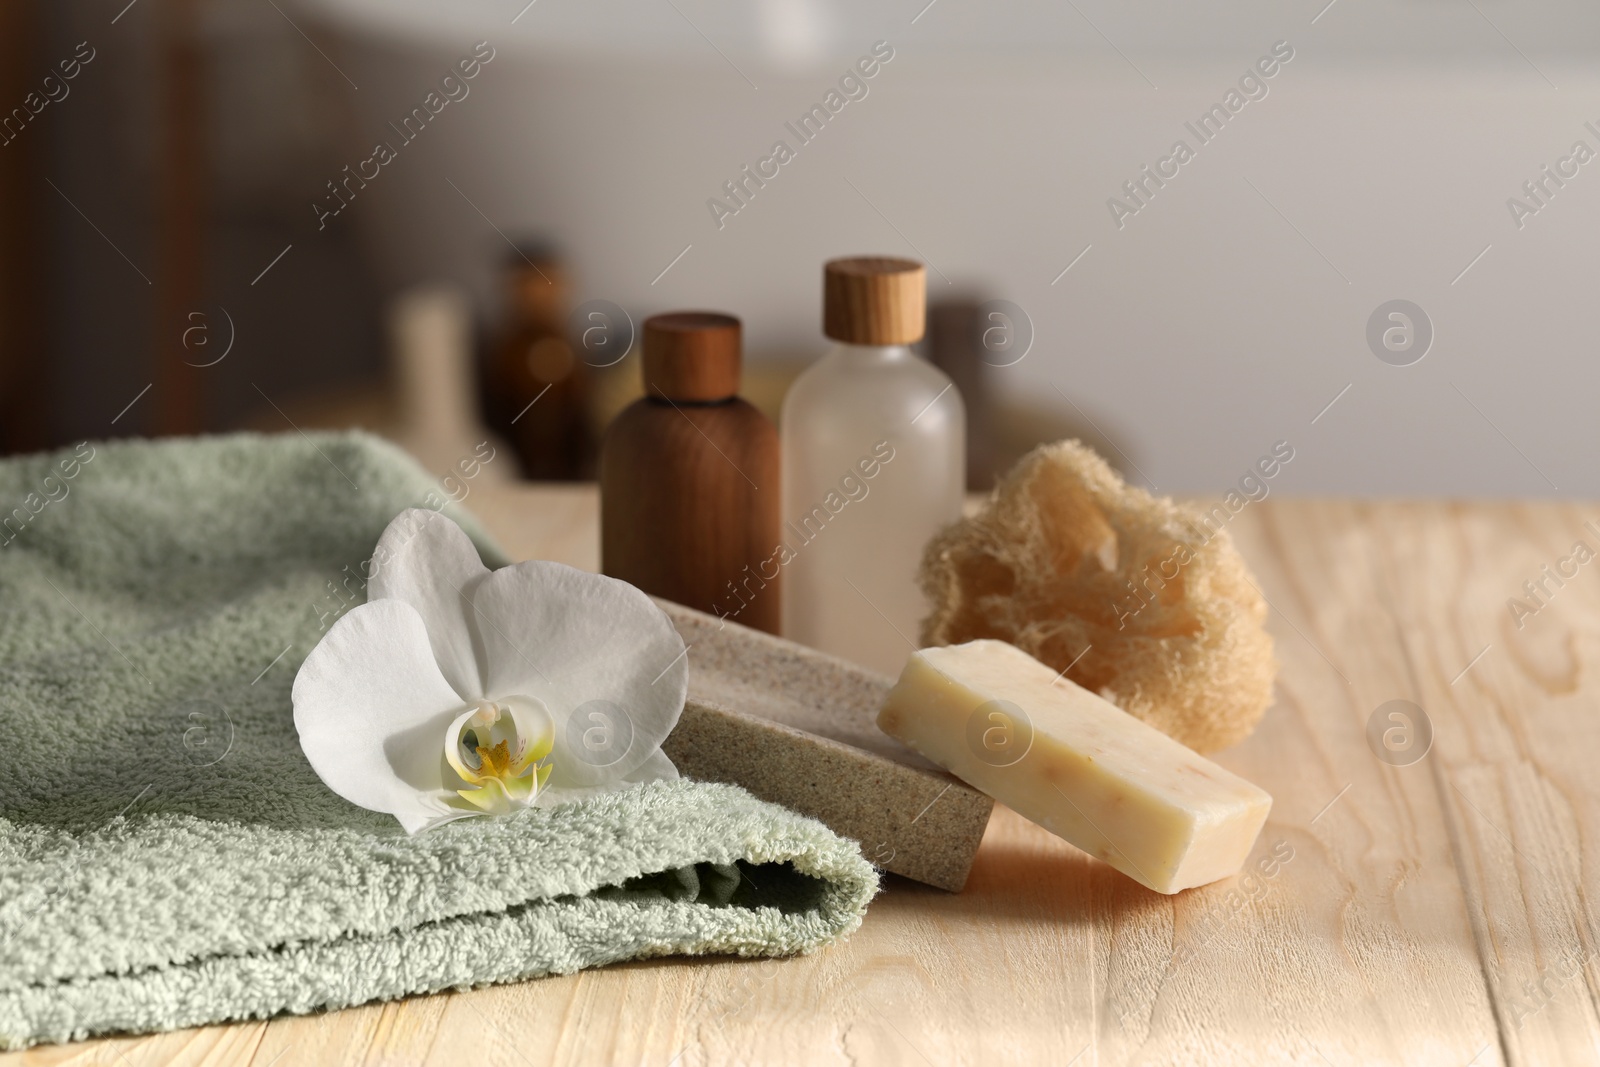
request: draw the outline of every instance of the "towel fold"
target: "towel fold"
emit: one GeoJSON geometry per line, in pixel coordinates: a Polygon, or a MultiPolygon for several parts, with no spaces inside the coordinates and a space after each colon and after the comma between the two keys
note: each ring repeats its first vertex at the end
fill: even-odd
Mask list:
{"type": "Polygon", "coordinates": [[[354,807],[329,791],[309,768],[294,733],[290,691],[296,667],[342,611],[364,599],[362,568],[388,521],[406,506],[442,507],[468,530],[490,567],[508,562],[475,523],[447,502],[471,490],[470,478],[455,479],[449,494],[400,452],[373,437],[349,434],[108,443],[0,462],[0,1048],[348,1006],[373,1000],[565,972],[626,959],[673,954],[783,955],[811,951],[856,930],[878,883],[856,843],[730,786],[675,780],[497,819],[467,819],[409,838],[392,818],[354,807]]]}

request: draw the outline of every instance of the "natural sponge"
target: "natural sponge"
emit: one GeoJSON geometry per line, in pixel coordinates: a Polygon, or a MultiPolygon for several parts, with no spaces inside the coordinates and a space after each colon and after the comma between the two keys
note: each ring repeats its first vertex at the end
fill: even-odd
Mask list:
{"type": "Polygon", "coordinates": [[[986,637],[1006,640],[1200,753],[1237,743],[1249,733],[1270,703],[1275,670],[1271,637],[1264,630],[1267,607],[1229,535],[1213,516],[1128,485],[1096,453],[1074,440],[1039,447],[1019,461],[998,485],[981,513],[947,527],[928,544],[919,576],[934,609],[921,630],[924,645],[948,645],[986,637]]]}

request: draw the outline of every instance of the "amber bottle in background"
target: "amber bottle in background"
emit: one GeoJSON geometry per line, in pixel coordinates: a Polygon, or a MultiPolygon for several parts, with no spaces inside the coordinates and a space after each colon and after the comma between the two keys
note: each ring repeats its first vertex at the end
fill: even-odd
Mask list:
{"type": "Polygon", "coordinates": [[[593,478],[597,450],[586,414],[590,385],[588,369],[570,343],[567,335],[571,296],[567,275],[558,258],[547,250],[528,245],[507,261],[507,312],[504,324],[493,342],[486,371],[490,421],[513,442],[526,477],[536,480],[566,481],[593,478]]]}
{"type": "Polygon", "coordinates": [[[601,461],[601,515],[602,571],[655,595],[774,634],[781,618],[779,440],[772,421],[737,395],[741,376],[741,324],[736,317],[709,312],[680,312],[655,316],[644,321],[642,361],[646,396],[626,408],[606,431],[601,461]]]}

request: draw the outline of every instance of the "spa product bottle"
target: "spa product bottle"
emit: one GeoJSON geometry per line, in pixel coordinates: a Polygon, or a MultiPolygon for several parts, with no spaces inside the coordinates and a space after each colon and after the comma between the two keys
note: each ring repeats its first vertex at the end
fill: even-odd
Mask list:
{"type": "Polygon", "coordinates": [[[780,474],[777,431],[768,418],[737,395],[741,373],[741,324],[737,318],[719,313],[690,311],[653,316],[643,323],[643,370],[646,395],[621,412],[606,431],[601,456],[601,570],[649,593],[771,633],[777,633],[780,619],[780,474]]]}
{"type": "Polygon", "coordinates": [[[548,481],[567,481],[592,478],[597,448],[590,431],[586,406],[591,390],[590,371],[567,337],[571,285],[557,256],[542,247],[530,244],[509,260],[506,275],[508,320],[494,343],[487,371],[489,406],[499,428],[514,442],[526,478],[548,481]]]}
{"type": "Polygon", "coordinates": [[[471,308],[466,294],[451,284],[425,284],[406,290],[392,300],[387,316],[396,399],[394,415],[384,432],[414,456],[454,494],[466,462],[489,483],[507,482],[514,475],[509,464],[488,462],[507,448],[506,443],[482,424],[475,404],[472,387],[471,308]]]}
{"type": "Polygon", "coordinates": [[[941,527],[961,517],[965,476],[965,419],[962,399],[948,376],[910,351],[924,333],[925,269],[918,261],[866,256],[829,261],[824,267],[824,332],[840,344],[801,375],[789,389],[781,414],[786,559],[783,636],[889,674],[896,675],[917,643],[926,605],[916,577],[925,544],[941,527]]]}

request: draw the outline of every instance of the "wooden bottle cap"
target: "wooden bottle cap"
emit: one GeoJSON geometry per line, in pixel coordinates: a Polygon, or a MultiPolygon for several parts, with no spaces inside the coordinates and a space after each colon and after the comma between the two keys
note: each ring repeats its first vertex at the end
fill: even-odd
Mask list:
{"type": "Polygon", "coordinates": [[[741,374],[741,322],[734,316],[708,311],[682,311],[651,316],[643,322],[643,369],[646,391],[654,396],[680,402],[703,402],[724,400],[737,395],[741,374]]]}
{"type": "Polygon", "coordinates": [[[824,268],[824,333],[829,337],[848,344],[869,345],[905,345],[921,340],[925,331],[925,267],[915,260],[887,257],[850,257],[828,261],[824,268]]]}

